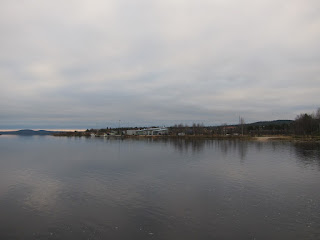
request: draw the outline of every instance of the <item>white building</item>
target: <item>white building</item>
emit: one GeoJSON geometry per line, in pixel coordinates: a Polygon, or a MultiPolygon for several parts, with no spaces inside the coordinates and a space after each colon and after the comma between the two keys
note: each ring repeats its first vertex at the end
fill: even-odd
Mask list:
{"type": "Polygon", "coordinates": [[[139,131],[135,129],[131,129],[126,131],[126,135],[137,135],[137,131],[139,131]]]}
{"type": "Polygon", "coordinates": [[[147,128],[145,129],[131,130],[127,130],[127,135],[164,135],[168,134],[168,128],[147,128]]]}

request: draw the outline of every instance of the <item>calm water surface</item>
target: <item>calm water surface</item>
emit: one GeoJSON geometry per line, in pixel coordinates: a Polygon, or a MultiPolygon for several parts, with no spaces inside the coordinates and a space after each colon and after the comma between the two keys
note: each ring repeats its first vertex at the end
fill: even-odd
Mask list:
{"type": "Polygon", "coordinates": [[[0,239],[173,239],[177,240],[204,239],[320,239],[320,147],[316,144],[296,144],[280,142],[260,142],[203,140],[193,141],[175,140],[129,139],[125,140],[96,138],[65,138],[37,136],[32,137],[0,136],[0,239]]]}

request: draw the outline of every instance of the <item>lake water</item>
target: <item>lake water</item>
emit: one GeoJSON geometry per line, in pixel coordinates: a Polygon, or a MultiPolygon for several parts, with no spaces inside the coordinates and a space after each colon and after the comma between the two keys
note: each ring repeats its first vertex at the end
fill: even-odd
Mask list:
{"type": "Polygon", "coordinates": [[[238,141],[200,140],[195,141],[175,140],[130,139],[76,138],[43,136],[23,137],[1,135],[0,143],[0,239],[172,239],[176,240],[217,239],[320,239],[320,146],[316,144],[296,144],[285,142],[260,142],[238,141]]]}

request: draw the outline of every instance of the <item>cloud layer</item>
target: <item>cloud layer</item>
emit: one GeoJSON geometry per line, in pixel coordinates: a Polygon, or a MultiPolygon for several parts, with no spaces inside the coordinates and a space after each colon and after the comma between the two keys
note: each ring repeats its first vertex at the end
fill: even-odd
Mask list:
{"type": "Polygon", "coordinates": [[[0,2],[0,78],[1,84],[0,107],[0,128],[44,127],[49,128],[82,128],[99,126],[120,121],[127,125],[166,124],[183,121],[195,121],[209,124],[236,123],[239,115],[243,116],[247,122],[277,119],[292,119],[299,113],[312,111],[319,107],[320,97],[320,46],[318,42],[320,38],[320,2],[313,0],[300,1],[296,0],[227,1],[217,0],[169,0],[156,1],[138,0],[133,2],[128,0],[90,1],[83,0],[55,1],[13,1],[5,0],[0,2]]]}

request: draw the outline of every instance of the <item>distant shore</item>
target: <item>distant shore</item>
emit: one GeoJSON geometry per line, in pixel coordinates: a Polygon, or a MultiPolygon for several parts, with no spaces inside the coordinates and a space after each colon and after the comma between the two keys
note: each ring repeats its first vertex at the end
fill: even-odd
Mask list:
{"type": "Polygon", "coordinates": [[[312,135],[287,135],[281,134],[267,135],[258,135],[224,134],[186,134],[182,135],[174,134],[150,135],[132,135],[124,134],[120,135],[116,133],[118,131],[114,131],[112,134],[94,133],[88,130],[84,131],[62,131],[56,132],[44,130],[29,130],[27,129],[25,130],[0,132],[0,135],[18,135],[22,136],[45,135],[50,135],[58,137],[75,137],[98,138],[108,138],[137,139],[142,138],[165,139],[175,139],[198,140],[208,139],[217,140],[242,140],[263,142],[276,141],[302,142],[307,142],[320,143],[320,136],[312,135]]]}

